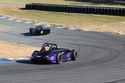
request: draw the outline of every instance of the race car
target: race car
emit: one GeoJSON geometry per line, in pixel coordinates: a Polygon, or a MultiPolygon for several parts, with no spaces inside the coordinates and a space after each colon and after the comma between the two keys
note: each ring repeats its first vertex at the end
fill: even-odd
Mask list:
{"type": "Polygon", "coordinates": [[[50,33],[50,29],[51,25],[43,24],[41,25],[40,25],[33,27],[29,29],[30,34],[37,35],[45,34],[49,34],[50,33]]]}
{"type": "Polygon", "coordinates": [[[62,62],[69,61],[75,61],[77,57],[77,51],[75,50],[70,50],[66,48],[58,48],[57,44],[49,43],[44,43],[42,46],[41,50],[39,51],[35,51],[32,53],[31,60],[32,63],[48,63],[57,64],[61,64],[62,62]]]}

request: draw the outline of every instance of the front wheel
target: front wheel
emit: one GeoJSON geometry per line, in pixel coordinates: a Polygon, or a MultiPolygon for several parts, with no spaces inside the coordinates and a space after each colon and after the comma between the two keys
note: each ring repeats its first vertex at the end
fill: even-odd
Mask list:
{"type": "Polygon", "coordinates": [[[71,58],[74,62],[75,61],[78,55],[76,50],[72,50],[72,54],[71,58]]]}
{"type": "Polygon", "coordinates": [[[37,30],[36,35],[40,35],[41,33],[41,31],[38,31],[37,30]]]}
{"type": "Polygon", "coordinates": [[[62,55],[60,54],[58,54],[56,58],[56,62],[57,64],[61,64],[62,62],[62,55]]]}
{"type": "Polygon", "coordinates": [[[32,64],[36,64],[36,62],[32,57],[31,62],[32,64]]]}

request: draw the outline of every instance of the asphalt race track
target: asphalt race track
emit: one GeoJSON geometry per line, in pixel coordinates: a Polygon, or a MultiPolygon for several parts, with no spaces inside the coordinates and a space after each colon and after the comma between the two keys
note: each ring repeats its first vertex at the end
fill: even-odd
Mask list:
{"type": "Polygon", "coordinates": [[[15,43],[41,47],[42,44],[46,42],[51,42],[56,43],[61,47],[65,47],[70,49],[74,49],[75,48],[79,52],[79,56],[77,60],[77,61],[66,62],[62,64],[56,65],[58,64],[42,64],[34,65],[36,64],[31,64],[30,61],[24,61],[10,62],[0,63],[0,83],[125,83],[125,37],[123,36],[114,35],[107,33],[102,33],[90,31],[74,30],[59,28],[53,28],[51,29],[51,33],[47,35],[35,36],[28,34],[28,30],[31,26],[35,26],[33,22],[28,22],[20,20],[16,20],[11,18],[0,16],[0,40],[3,40],[15,43]]]}

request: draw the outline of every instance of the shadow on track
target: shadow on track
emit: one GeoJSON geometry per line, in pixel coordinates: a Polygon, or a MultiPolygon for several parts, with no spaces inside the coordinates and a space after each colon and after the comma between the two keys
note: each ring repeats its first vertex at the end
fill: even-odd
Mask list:
{"type": "Polygon", "coordinates": [[[28,36],[40,36],[49,35],[47,34],[42,34],[38,35],[32,34],[28,32],[24,32],[26,33],[21,33],[21,35],[28,36]]]}
{"type": "Polygon", "coordinates": [[[25,64],[38,65],[53,65],[50,63],[45,63],[37,62],[39,63],[34,63],[30,60],[17,60],[14,62],[18,63],[25,64]]]}

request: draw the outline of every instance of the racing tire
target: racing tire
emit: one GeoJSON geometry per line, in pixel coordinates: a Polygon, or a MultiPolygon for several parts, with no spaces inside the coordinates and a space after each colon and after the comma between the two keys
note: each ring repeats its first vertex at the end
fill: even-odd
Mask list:
{"type": "Polygon", "coordinates": [[[31,63],[33,64],[37,64],[37,62],[33,59],[31,59],[31,63]]]}
{"type": "MultiPolygon", "coordinates": [[[[33,64],[37,64],[37,61],[33,58],[31,58],[31,63],[33,64]]],[[[38,53],[40,51],[35,50],[37,51],[32,52],[34,53],[38,53]]]]}
{"type": "Polygon", "coordinates": [[[73,61],[75,61],[78,55],[76,50],[72,50],[72,54],[71,59],[73,61]]]}
{"type": "Polygon", "coordinates": [[[34,34],[35,32],[35,30],[31,28],[29,29],[31,30],[29,30],[31,34],[34,34]]]}
{"type": "Polygon", "coordinates": [[[40,35],[41,33],[41,31],[38,31],[37,30],[36,35],[40,35]]]}
{"type": "Polygon", "coordinates": [[[43,31],[43,34],[49,34],[50,33],[50,29],[47,29],[43,31]]]}
{"type": "Polygon", "coordinates": [[[56,62],[57,64],[61,64],[62,62],[62,55],[59,53],[56,58],[56,62]]]}
{"type": "Polygon", "coordinates": [[[50,33],[50,29],[49,30],[48,28],[47,33],[50,33]]]}

